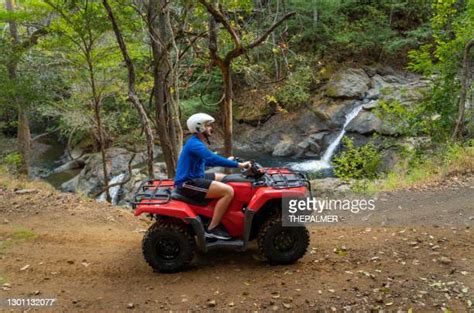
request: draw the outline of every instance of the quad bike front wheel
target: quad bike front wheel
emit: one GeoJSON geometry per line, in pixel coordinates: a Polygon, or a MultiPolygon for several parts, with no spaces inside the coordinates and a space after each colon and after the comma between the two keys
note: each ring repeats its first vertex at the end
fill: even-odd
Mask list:
{"type": "Polygon", "coordinates": [[[150,227],[143,238],[142,245],[143,254],[146,261],[154,270],[161,272],[176,272],[180,271],[189,265],[194,257],[195,245],[194,238],[184,223],[178,221],[166,220],[157,222],[150,227]]]}
{"type": "Polygon", "coordinates": [[[264,223],[258,234],[258,246],[261,253],[271,264],[290,264],[295,262],[305,254],[309,243],[309,233],[305,226],[295,227],[286,227],[282,226],[282,220],[280,216],[278,216],[270,219],[264,223]]]}

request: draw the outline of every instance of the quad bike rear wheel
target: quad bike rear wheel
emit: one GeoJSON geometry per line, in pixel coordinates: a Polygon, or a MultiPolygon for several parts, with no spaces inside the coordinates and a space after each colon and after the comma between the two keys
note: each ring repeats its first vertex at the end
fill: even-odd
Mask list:
{"type": "Polygon", "coordinates": [[[309,233],[305,226],[295,227],[286,227],[282,226],[282,221],[281,216],[276,216],[271,218],[263,224],[258,234],[258,246],[261,253],[271,264],[290,264],[295,262],[305,254],[309,243],[309,233]]]}
{"type": "Polygon", "coordinates": [[[158,221],[149,228],[144,237],[142,243],[142,249],[145,260],[154,270],[161,272],[177,272],[187,267],[191,262],[194,256],[195,248],[195,244],[194,237],[184,223],[179,221],[167,220],[162,221],[158,221]]]}

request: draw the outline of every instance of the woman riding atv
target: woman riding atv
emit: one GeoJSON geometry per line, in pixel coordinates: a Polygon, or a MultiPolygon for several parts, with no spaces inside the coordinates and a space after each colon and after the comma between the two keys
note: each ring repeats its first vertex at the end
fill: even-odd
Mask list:
{"type": "Polygon", "coordinates": [[[207,144],[209,144],[209,138],[212,134],[212,124],[216,120],[211,116],[204,113],[198,113],[191,116],[187,121],[187,126],[189,130],[193,135],[185,144],[179,157],[177,167],[175,182],[176,191],[182,195],[200,201],[207,199],[218,199],[214,210],[212,219],[205,232],[206,238],[211,238],[227,240],[232,238],[225,231],[218,226],[234,196],[234,191],[232,187],[224,183],[220,182],[225,175],[221,173],[205,173],[205,168],[211,166],[217,166],[233,168],[248,168],[251,162],[244,162],[240,163],[234,160],[234,157],[224,158],[209,150],[207,144]]]}

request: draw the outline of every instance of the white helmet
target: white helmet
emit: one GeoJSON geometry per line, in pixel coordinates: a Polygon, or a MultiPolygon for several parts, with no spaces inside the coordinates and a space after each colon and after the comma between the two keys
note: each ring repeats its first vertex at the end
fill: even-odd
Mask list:
{"type": "Polygon", "coordinates": [[[200,133],[204,131],[207,124],[215,122],[215,119],[211,116],[207,114],[203,113],[197,113],[188,118],[187,122],[187,126],[190,132],[193,133],[200,133]]]}

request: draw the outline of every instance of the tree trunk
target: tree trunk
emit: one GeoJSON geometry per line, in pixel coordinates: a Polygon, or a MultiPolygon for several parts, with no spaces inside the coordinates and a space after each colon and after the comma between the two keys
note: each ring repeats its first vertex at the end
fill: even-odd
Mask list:
{"type": "Polygon", "coordinates": [[[458,108],[458,117],[456,123],[455,128],[452,135],[452,140],[462,136],[464,123],[464,116],[466,100],[467,96],[467,92],[469,85],[470,72],[469,55],[470,50],[474,44],[474,39],[472,39],[465,45],[462,67],[461,90],[458,108]]]}
{"type": "Polygon", "coordinates": [[[209,25],[208,29],[209,37],[209,43],[208,47],[210,52],[211,66],[217,65],[221,71],[224,86],[224,99],[221,106],[224,117],[224,134],[225,154],[228,156],[232,155],[232,129],[233,125],[232,116],[232,96],[231,64],[234,59],[258,46],[263,43],[272,32],[285,20],[295,14],[295,12],[287,13],[270,27],[261,35],[249,44],[243,45],[235,28],[226,16],[221,7],[216,0],[209,2],[205,0],[198,0],[206,8],[209,13],[209,25]],[[227,52],[223,59],[218,55],[217,38],[217,31],[216,22],[220,22],[224,27],[230,36],[234,45],[233,49],[227,52]]]}
{"type": "MultiPolygon", "coordinates": [[[[18,146],[21,157],[21,162],[19,170],[19,174],[29,175],[29,170],[31,150],[31,137],[28,118],[26,110],[24,106],[23,99],[17,94],[15,98],[18,109],[18,132],[17,134],[18,146]]],[[[17,76],[18,56],[12,53],[11,58],[8,62],[7,67],[9,79],[13,82],[16,82],[17,76]]],[[[12,39],[13,45],[19,45],[19,36],[16,22],[13,20],[8,21],[10,34],[12,39]]],[[[6,0],[5,5],[7,11],[11,13],[15,11],[13,0],[6,0]]]]}
{"type": "Polygon", "coordinates": [[[135,71],[134,66],[130,57],[124,40],[112,10],[107,0],[103,0],[103,4],[108,14],[110,20],[120,49],[125,63],[127,67],[128,75],[128,79],[129,99],[137,109],[145,133],[147,144],[147,168],[149,176],[152,180],[154,177],[153,161],[154,157],[154,137],[147,114],[142,103],[136,94],[135,87],[135,71]]]}
{"type": "Polygon", "coordinates": [[[94,67],[93,66],[89,51],[88,50],[86,54],[90,79],[90,83],[92,92],[92,100],[94,108],[94,113],[96,122],[97,130],[97,137],[99,142],[99,146],[102,159],[102,164],[104,180],[104,186],[106,194],[106,201],[110,203],[111,202],[111,198],[108,186],[109,184],[109,180],[107,168],[107,162],[105,148],[105,141],[102,124],[100,113],[101,99],[97,92],[96,87],[94,67]]]}
{"type": "MultiPolygon", "coordinates": [[[[168,96],[168,100],[167,104],[169,108],[169,123],[171,127],[170,132],[175,154],[176,163],[182,148],[183,140],[183,130],[181,126],[180,119],[179,95],[178,74],[180,58],[179,57],[180,53],[176,44],[170,17],[170,10],[166,9],[163,13],[163,18],[161,22],[163,26],[161,27],[162,35],[166,42],[169,42],[174,49],[175,53],[175,62],[172,61],[172,57],[168,49],[164,52],[166,57],[164,60],[169,66],[169,70],[166,75],[167,79],[167,84],[166,84],[168,96]]],[[[162,0],[162,6],[165,7],[166,1],[162,0]]]]}
{"type": "Polygon", "coordinates": [[[21,102],[18,105],[18,136],[17,136],[20,154],[21,154],[21,165],[19,171],[22,174],[28,175],[29,173],[30,158],[31,150],[31,137],[28,118],[27,113],[22,107],[21,102]]]}
{"type": "Polygon", "coordinates": [[[224,115],[224,154],[228,157],[233,155],[233,141],[232,143],[233,135],[233,123],[232,102],[233,90],[230,64],[223,63],[220,67],[222,74],[224,85],[224,98],[222,108],[224,115]]]}
{"type": "Polygon", "coordinates": [[[150,40],[152,48],[154,76],[154,95],[156,110],[156,119],[157,131],[162,149],[167,169],[167,173],[170,178],[175,176],[178,156],[182,145],[182,129],[179,120],[179,111],[178,104],[172,94],[171,88],[174,84],[174,74],[169,48],[174,39],[166,6],[166,1],[162,0],[149,0],[147,3],[147,23],[149,28],[150,40]]]}

